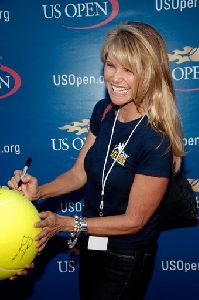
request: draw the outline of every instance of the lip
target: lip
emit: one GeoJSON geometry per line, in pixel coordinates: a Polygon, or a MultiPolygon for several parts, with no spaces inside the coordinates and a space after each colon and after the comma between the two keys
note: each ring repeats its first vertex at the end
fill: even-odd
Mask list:
{"type": "Polygon", "coordinates": [[[112,94],[120,96],[124,96],[128,94],[129,89],[126,87],[122,86],[110,85],[112,94]]]}

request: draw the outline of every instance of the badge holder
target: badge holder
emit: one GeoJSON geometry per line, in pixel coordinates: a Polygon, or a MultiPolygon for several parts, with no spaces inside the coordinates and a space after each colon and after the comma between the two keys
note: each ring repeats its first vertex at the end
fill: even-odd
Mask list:
{"type": "Polygon", "coordinates": [[[108,237],[91,236],[89,236],[88,243],[88,249],[91,250],[102,250],[106,251],[107,249],[108,241],[108,237]]]}

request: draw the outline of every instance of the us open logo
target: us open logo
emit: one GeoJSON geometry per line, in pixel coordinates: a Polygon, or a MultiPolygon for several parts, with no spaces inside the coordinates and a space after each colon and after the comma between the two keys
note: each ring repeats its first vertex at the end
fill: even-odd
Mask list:
{"type": "Polygon", "coordinates": [[[79,30],[90,29],[97,28],[103,26],[111,21],[116,18],[119,12],[119,5],[118,0],[110,0],[106,1],[96,1],[92,2],[78,1],[81,3],[72,3],[74,2],[63,4],[59,4],[59,3],[47,5],[46,4],[42,5],[43,13],[45,19],[54,20],[58,21],[59,20],[64,21],[65,24],[62,24],[63,27],[68,29],[79,30]]]}
{"type": "Polygon", "coordinates": [[[4,65],[0,65],[0,99],[3,99],[8,97],[12,95],[17,92],[21,85],[21,79],[18,73],[12,69],[4,65]]]}
{"type": "Polygon", "coordinates": [[[172,77],[176,84],[176,90],[179,91],[186,92],[199,91],[199,47],[187,46],[186,46],[182,49],[177,49],[173,50],[171,54],[168,54],[169,60],[171,62],[172,70],[172,77]]]}
{"type": "Polygon", "coordinates": [[[76,159],[79,152],[83,146],[88,132],[90,123],[89,119],[82,119],[81,121],[77,121],[73,122],[70,124],[64,125],[58,128],[63,134],[63,136],[54,138],[51,138],[51,147],[53,151],[69,151],[69,157],[72,159],[76,159]],[[70,134],[66,134],[66,132],[68,133],[70,134]]]}

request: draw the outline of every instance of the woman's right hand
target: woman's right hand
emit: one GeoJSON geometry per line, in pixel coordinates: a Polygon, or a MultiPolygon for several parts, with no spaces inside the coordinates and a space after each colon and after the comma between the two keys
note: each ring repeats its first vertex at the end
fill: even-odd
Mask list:
{"type": "Polygon", "coordinates": [[[21,170],[17,170],[14,172],[14,176],[8,181],[8,186],[13,189],[17,191],[25,196],[30,200],[36,200],[40,198],[40,193],[38,185],[38,181],[36,177],[34,177],[27,173],[21,180],[22,180],[22,183],[20,187],[18,187],[18,183],[21,177],[22,172],[21,170]]]}

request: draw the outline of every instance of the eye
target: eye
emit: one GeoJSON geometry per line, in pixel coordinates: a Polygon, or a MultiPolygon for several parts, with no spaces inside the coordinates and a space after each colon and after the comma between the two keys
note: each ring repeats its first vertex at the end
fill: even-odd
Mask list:
{"type": "Polygon", "coordinates": [[[124,68],[124,71],[129,73],[133,73],[130,69],[126,68],[124,68]]]}
{"type": "Polygon", "coordinates": [[[110,67],[114,67],[113,63],[109,62],[111,61],[106,61],[106,66],[110,67]]]}

